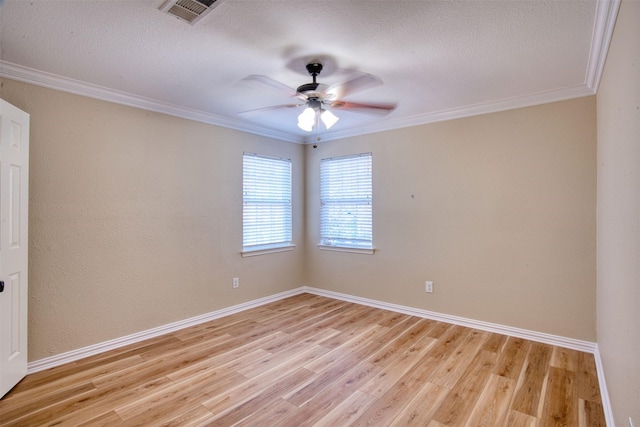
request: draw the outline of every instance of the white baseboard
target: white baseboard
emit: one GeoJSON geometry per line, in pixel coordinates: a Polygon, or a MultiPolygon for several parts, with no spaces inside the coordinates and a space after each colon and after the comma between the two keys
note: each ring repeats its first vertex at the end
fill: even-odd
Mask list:
{"type": "Polygon", "coordinates": [[[302,286],[298,288],[187,319],[119,338],[35,361],[28,364],[28,374],[33,373],[65,364],[94,355],[202,323],[303,293],[307,293],[387,310],[486,331],[576,350],[594,354],[597,370],[606,422],[608,426],[614,426],[613,417],[607,390],[602,363],[596,343],[486,322],[419,309],[321,289],[307,286],[302,286]]]}
{"type": "Polygon", "coordinates": [[[411,315],[463,326],[530,340],[543,343],[595,354],[598,346],[594,343],[527,330],[455,316],[369,299],[307,286],[303,286],[295,289],[233,306],[133,334],[56,355],[28,363],[28,373],[33,373],[121,347],[222,317],[280,300],[285,298],[303,293],[307,293],[411,315]]]}
{"type": "Polygon", "coordinates": [[[486,322],[450,315],[384,302],[316,288],[304,286],[301,289],[305,292],[313,294],[369,306],[420,317],[491,332],[525,339],[561,347],[590,353],[594,353],[597,347],[596,343],[528,330],[486,322]]]}
{"type": "Polygon", "coordinates": [[[34,373],[68,363],[97,354],[112,350],[135,343],[202,323],[222,317],[237,313],[305,292],[301,287],[293,290],[287,291],[222,309],[140,332],[56,355],[28,363],[28,374],[34,373]]]}

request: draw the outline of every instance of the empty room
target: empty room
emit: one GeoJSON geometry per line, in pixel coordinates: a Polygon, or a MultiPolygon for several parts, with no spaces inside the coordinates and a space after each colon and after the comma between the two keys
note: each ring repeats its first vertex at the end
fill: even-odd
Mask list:
{"type": "Polygon", "coordinates": [[[416,1],[412,0],[138,0],[3,0],[0,11],[0,426],[490,426],[639,426],[640,417],[640,2],[635,0],[416,1]]]}

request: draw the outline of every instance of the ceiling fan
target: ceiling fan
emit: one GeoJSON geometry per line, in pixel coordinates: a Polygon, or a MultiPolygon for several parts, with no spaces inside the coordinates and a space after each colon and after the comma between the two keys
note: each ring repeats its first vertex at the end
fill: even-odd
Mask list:
{"type": "Polygon", "coordinates": [[[302,103],[295,103],[278,105],[254,109],[242,112],[239,114],[253,114],[267,111],[307,106],[298,117],[298,127],[310,133],[321,121],[328,130],[340,119],[330,110],[346,110],[370,114],[386,115],[395,109],[396,104],[368,104],[343,101],[340,98],[362,90],[382,84],[382,80],[375,76],[366,73],[345,82],[330,86],[317,82],[317,77],[324,67],[321,62],[311,62],[306,65],[306,70],[312,76],[313,82],[303,84],[294,89],[269,77],[262,75],[252,75],[242,79],[246,81],[255,81],[273,87],[299,99],[302,103]]]}

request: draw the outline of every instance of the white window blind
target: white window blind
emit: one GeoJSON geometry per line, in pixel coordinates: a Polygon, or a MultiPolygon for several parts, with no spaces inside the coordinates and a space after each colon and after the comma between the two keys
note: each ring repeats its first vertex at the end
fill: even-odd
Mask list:
{"type": "Polygon", "coordinates": [[[292,181],[291,176],[292,162],[288,159],[273,158],[250,153],[243,153],[243,252],[254,251],[288,246],[292,246],[292,214],[291,191],[292,181]]]}
{"type": "Polygon", "coordinates": [[[359,155],[322,159],[320,164],[321,208],[321,238],[320,245],[351,248],[372,249],[372,153],[364,153],[359,155]]]}

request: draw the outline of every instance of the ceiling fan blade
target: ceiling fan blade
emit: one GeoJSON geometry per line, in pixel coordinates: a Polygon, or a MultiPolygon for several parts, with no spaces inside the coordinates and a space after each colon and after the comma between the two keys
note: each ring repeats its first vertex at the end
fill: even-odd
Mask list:
{"type": "Polygon", "coordinates": [[[305,105],[306,104],[284,104],[280,105],[277,105],[248,110],[243,111],[238,113],[238,114],[243,115],[250,115],[257,114],[269,111],[282,109],[293,108],[305,105]]]}
{"type": "Polygon", "coordinates": [[[290,96],[296,96],[296,90],[286,85],[267,76],[263,75],[249,75],[241,80],[249,82],[253,81],[269,86],[278,90],[282,92],[286,92],[290,96]]]}
{"type": "Polygon", "coordinates": [[[350,110],[350,111],[366,113],[370,114],[385,115],[389,113],[395,109],[397,105],[395,104],[366,104],[349,102],[341,101],[335,101],[330,104],[332,109],[341,110],[350,110]]]}
{"type": "Polygon", "coordinates": [[[384,82],[379,78],[373,75],[365,73],[355,78],[340,84],[332,85],[327,91],[328,96],[332,99],[338,99],[359,91],[380,85],[384,82]]]}

